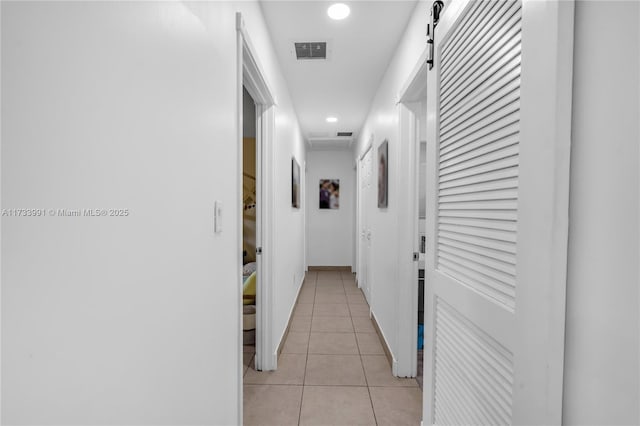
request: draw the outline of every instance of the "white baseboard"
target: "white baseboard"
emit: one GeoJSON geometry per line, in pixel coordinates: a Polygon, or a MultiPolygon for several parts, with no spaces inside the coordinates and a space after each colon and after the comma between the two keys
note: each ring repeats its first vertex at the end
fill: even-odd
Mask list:
{"type": "Polygon", "coordinates": [[[395,377],[397,370],[397,361],[389,344],[387,339],[382,330],[372,309],[370,309],[371,315],[371,319],[373,320],[374,326],[378,334],[382,341],[384,351],[387,358],[392,368],[392,372],[395,377]]]}
{"type": "Polygon", "coordinates": [[[277,361],[278,357],[282,350],[284,343],[289,331],[293,317],[293,313],[297,305],[301,290],[304,282],[305,276],[303,273],[300,282],[299,280],[296,296],[293,304],[290,309],[286,326],[283,331],[277,345],[275,346],[275,350],[272,355],[275,361],[274,366],[275,364],[277,368],[277,361]]]}

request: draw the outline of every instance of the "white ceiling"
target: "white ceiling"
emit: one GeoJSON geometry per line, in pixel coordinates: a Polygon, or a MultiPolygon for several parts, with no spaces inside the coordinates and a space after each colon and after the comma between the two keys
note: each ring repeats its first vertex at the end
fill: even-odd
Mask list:
{"type": "Polygon", "coordinates": [[[409,19],[416,5],[416,0],[374,1],[342,1],[351,7],[351,16],[341,21],[334,21],[327,16],[327,9],[334,1],[279,1],[265,0],[260,3],[285,77],[288,85],[304,136],[314,149],[343,147],[348,148],[362,127],[374,96],[409,19]],[[327,60],[296,60],[294,45],[296,41],[304,42],[327,41],[327,60]],[[340,140],[334,137],[338,131],[353,131],[353,137],[340,140]],[[327,116],[338,117],[338,123],[326,123],[327,116]]]}

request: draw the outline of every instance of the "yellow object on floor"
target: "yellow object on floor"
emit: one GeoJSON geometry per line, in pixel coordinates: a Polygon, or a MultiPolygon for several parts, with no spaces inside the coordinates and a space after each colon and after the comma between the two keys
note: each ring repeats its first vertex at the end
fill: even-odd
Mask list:
{"type": "Polygon", "coordinates": [[[257,275],[255,270],[246,280],[243,285],[243,304],[248,305],[255,304],[256,294],[256,289],[257,275]]]}

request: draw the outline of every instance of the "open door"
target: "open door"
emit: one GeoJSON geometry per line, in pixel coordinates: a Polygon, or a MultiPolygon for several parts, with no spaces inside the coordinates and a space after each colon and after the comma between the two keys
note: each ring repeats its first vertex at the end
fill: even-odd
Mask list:
{"type": "Polygon", "coordinates": [[[567,243],[573,25],[573,1],[475,1],[461,0],[447,3],[435,30],[434,61],[428,79],[427,123],[428,165],[426,286],[425,409],[424,424],[561,424],[567,243]]]}
{"type": "MultiPolygon", "coordinates": [[[[256,274],[258,278],[255,288],[256,296],[255,331],[255,369],[261,371],[275,370],[277,366],[277,350],[274,346],[273,331],[272,273],[273,239],[272,235],[273,223],[273,198],[266,195],[273,193],[273,158],[274,98],[258,61],[241,13],[236,12],[237,46],[237,64],[238,134],[238,169],[242,170],[243,152],[242,127],[243,113],[243,87],[255,103],[255,171],[256,176],[255,189],[255,226],[256,274]]],[[[242,250],[239,249],[238,282],[242,282],[242,250]]],[[[242,179],[238,179],[238,200],[243,200],[243,190],[242,179]]],[[[243,223],[239,220],[237,232],[239,243],[243,238],[243,223]]],[[[238,285],[239,304],[243,299],[243,286],[238,285]]],[[[242,368],[239,368],[239,383],[242,390],[242,368]]],[[[241,203],[238,210],[243,211],[245,206],[241,203]]],[[[239,343],[243,344],[243,337],[239,336],[239,343]]],[[[242,325],[244,318],[238,318],[242,325]]]]}
{"type": "Polygon", "coordinates": [[[358,177],[359,179],[359,221],[360,233],[359,246],[358,285],[362,290],[366,298],[369,305],[371,305],[371,283],[370,270],[371,248],[371,236],[370,213],[373,208],[373,195],[372,191],[373,167],[373,147],[369,148],[360,160],[358,177]]]}

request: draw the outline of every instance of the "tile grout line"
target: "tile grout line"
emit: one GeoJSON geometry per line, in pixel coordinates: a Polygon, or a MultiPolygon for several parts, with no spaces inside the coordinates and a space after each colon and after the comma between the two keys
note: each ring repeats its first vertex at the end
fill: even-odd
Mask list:
{"type": "MultiPolygon", "coordinates": [[[[349,318],[352,328],[350,332],[353,336],[356,342],[356,346],[358,350],[358,356],[360,360],[360,366],[362,370],[365,381],[365,387],[367,388],[367,392],[369,396],[369,400],[375,424],[378,424],[373,403],[364,365],[355,327],[352,314],[345,287],[344,280],[341,275],[340,280],[342,284],[342,293],[347,299],[347,307],[349,312],[349,316],[344,318],[349,318]]],[[[309,340],[307,348],[307,363],[305,366],[305,376],[303,380],[303,395],[304,393],[304,386],[306,386],[306,370],[308,366],[309,349],[310,345],[311,329],[310,327],[309,336],[309,340]]],[[[317,276],[316,278],[316,284],[312,315],[312,324],[315,317],[315,307],[317,303],[316,299],[317,295],[317,276]]],[[[342,385],[342,387],[361,387],[363,386],[351,385],[342,385]]],[[[300,425],[301,418],[302,402],[301,406],[298,425],[300,425]]],[[[336,317],[334,314],[331,318],[336,317]]]]}
{"type": "Polygon", "coordinates": [[[351,314],[350,318],[352,323],[352,325],[354,332],[354,338],[355,338],[361,363],[361,366],[365,380],[368,396],[369,394],[369,399],[375,424],[378,425],[378,423],[372,398],[370,388],[367,377],[362,356],[362,353],[360,349],[360,346],[355,329],[355,325],[353,322],[353,317],[351,314]]]}
{"type": "MultiPolygon", "coordinates": [[[[318,278],[317,274],[314,280],[307,282],[315,288],[308,292],[313,295],[312,305],[311,322],[308,330],[307,349],[300,355],[305,355],[305,364],[303,372],[303,381],[299,384],[288,384],[284,383],[268,384],[272,386],[293,387],[301,387],[301,393],[299,401],[298,421],[297,422],[298,426],[302,425],[302,417],[303,405],[305,398],[305,392],[307,395],[308,408],[307,412],[309,415],[309,403],[313,408],[316,402],[322,402],[323,398],[313,397],[314,394],[312,390],[315,388],[325,388],[329,386],[334,386],[339,389],[358,388],[366,387],[370,404],[372,417],[374,421],[373,424],[378,425],[382,420],[378,420],[372,395],[372,387],[379,388],[397,389],[397,386],[387,385],[372,385],[368,382],[368,378],[364,364],[364,357],[373,355],[367,353],[363,353],[358,337],[358,333],[355,326],[355,319],[361,320],[367,317],[353,316],[350,306],[352,305],[347,301],[349,308],[349,316],[344,318],[349,318],[349,321],[344,323],[345,327],[349,322],[352,328],[349,332],[339,334],[347,334],[351,333],[356,342],[357,354],[353,354],[355,359],[356,355],[361,362],[360,366],[363,373],[365,384],[344,384],[340,385],[327,383],[314,385],[306,383],[306,375],[308,372],[308,363],[310,355],[310,342],[312,331],[313,319],[324,318],[340,318],[335,315],[328,316],[324,315],[317,316],[315,312],[316,305],[320,304],[317,299],[318,291],[318,278]],[[306,387],[310,387],[312,394],[308,394],[306,387]]],[[[346,293],[347,283],[345,279],[341,277],[342,288],[345,295],[346,293]]],[[[325,356],[343,356],[342,352],[333,354],[317,354],[325,356]]],[[[329,334],[334,333],[334,331],[320,331],[316,334],[329,334]]],[[[263,386],[261,383],[249,384],[243,383],[243,386],[247,385],[252,386],[263,386]]],[[[357,391],[353,390],[363,398],[362,390],[357,391]]],[[[416,386],[401,386],[401,388],[413,388],[416,386]]],[[[345,417],[341,416],[337,421],[344,421],[345,417]]],[[[367,340],[365,343],[365,351],[367,351],[367,340]]],[[[347,284],[352,285],[351,280],[347,284]]],[[[251,356],[255,358],[255,352],[251,356]]],[[[365,404],[364,400],[359,400],[365,404]]],[[[335,371],[335,369],[327,371],[335,371]]]]}
{"type": "Polygon", "coordinates": [[[299,414],[298,421],[298,426],[301,424],[301,419],[302,409],[304,398],[304,392],[306,384],[306,376],[308,365],[309,352],[309,348],[311,333],[311,329],[313,321],[313,313],[315,306],[316,295],[317,289],[317,274],[314,280],[314,294],[309,331],[307,343],[307,347],[305,363],[305,367],[303,377],[302,390],[301,394],[299,414]]]}

